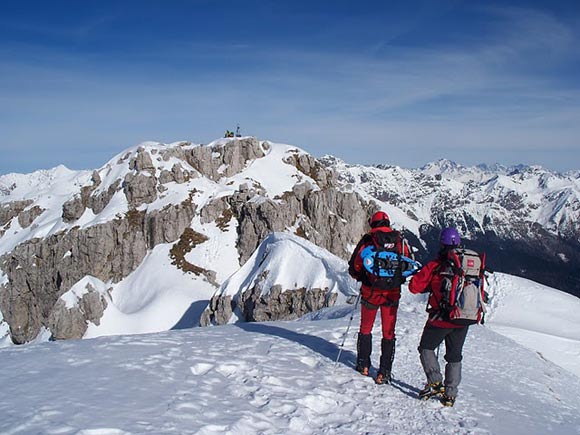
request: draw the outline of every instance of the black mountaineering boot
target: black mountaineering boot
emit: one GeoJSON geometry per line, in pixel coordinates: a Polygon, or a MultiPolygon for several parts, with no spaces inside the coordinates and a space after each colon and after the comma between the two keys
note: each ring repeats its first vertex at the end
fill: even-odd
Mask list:
{"type": "Polygon", "coordinates": [[[392,365],[394,360],[395,352],[395,339],[385,339],[383,338],[381,342],[381,353],[379,371],[375,380],[376,384],[389,384],[391,381],[391,377],[392,365]]]}
{"type": "Polygon", "coordinates": [[[432,383],[427,383],[425,387],[419,393],[419,399],[427,400],[432,397],[442,397],[445,391],[445,388],[441,382],[436,382],[432,383]]]}
{"type": "Polygon", "coordinates": [[[372,349],[372,334],[363,334],[359,333],[357,343],[357,361],[356,370],[360,373],[365,376],[369,376],[369,370],[371,363],[370,357],[372,349]]]}
{"type": "Polygon", "coordinates": [[[455,397],[449,396],[447,396],[444,392],[440,399],[443,406],[449,407],[453,407],[455,402],[455,397]]]}

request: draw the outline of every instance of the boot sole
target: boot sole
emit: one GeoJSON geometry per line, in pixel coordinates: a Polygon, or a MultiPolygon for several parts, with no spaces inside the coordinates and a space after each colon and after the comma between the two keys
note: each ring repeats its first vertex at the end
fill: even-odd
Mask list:
{"type": "Polygon", "coordinates": [[[417,397],[421,400],[426,401],[432,398],[436,398],[441,399],[443,393],[435,393],[433,394],[420,395],[417,397]]]}

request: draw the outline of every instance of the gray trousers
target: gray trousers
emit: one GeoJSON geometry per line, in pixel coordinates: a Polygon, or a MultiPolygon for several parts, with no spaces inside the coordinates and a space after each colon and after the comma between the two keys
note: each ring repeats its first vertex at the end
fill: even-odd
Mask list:
{"type": "Polygon", "coordinates": [[[456,397],[458,392],[458,386],[461,380],[461,371],[462,351],[468,330],[468,326],[457,328],[441,328],[435,327],[427,323],[424,328],[419,347],[420,359],[427,378],[427,383],[443,382],[439,363],[434,350],[445,340],[445,348],[446,350],[445,359],[447,363],[445,367],[445,377],[444,382],[446,394],[450,397],[456,397]]]}

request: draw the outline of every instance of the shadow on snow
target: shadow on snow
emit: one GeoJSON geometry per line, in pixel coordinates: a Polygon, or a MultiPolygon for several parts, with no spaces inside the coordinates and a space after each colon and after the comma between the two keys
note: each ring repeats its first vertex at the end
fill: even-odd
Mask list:
{"type": "MultiPolygon", "coordinates": [[[[339,352],[339,346],[320,337],[296,332],[264,323],[255,323],[250,322],[246,323],[239,323],[235,325],[244,331],[264,334],[278,337],[295,342],[306,347],[327,358],[335,362],[339,352]]],[[[348,367],[354,369],[356,361],[356,356],[353,352],[343,349],[339,362],[348,367]]]]}
{"type": "MultiPolygon", "coordinates": [[[[296,332],[265,323],[242,322],[235,325],[245,331],[279,337],[302,345],[329,359],[334,363],[339,353],[339,346],[320,337],[296,332]]],[[[391,386],[409,397],[416,399],[418,396],[419,389],[399,380],[392,378],[391,386]]],[[[339,362],[345,366],[354,370],[356,363],[356,354],[349,350],[343,349],[339,362]]]]}
{"type": "Polygon", "coordinates": [[[200,326],[199,324],[201,315],[207,306],[209,301],[207,300],[203,300],[192,303],[178,322],[170,330],[176,330],[187,329],[200,326]]]}

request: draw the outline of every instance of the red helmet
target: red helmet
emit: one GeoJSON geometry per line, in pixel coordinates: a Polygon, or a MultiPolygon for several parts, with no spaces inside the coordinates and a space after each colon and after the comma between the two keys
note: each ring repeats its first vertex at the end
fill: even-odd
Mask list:
{"type": "Polygon", "coordinates": [[[382,211],[377,211],[379,212],[375,212],[369,220],[369,225],[372,227],[384,221],[383,225],[390,226],[390,219],[387,213],[386,213],[382,211]]]}

